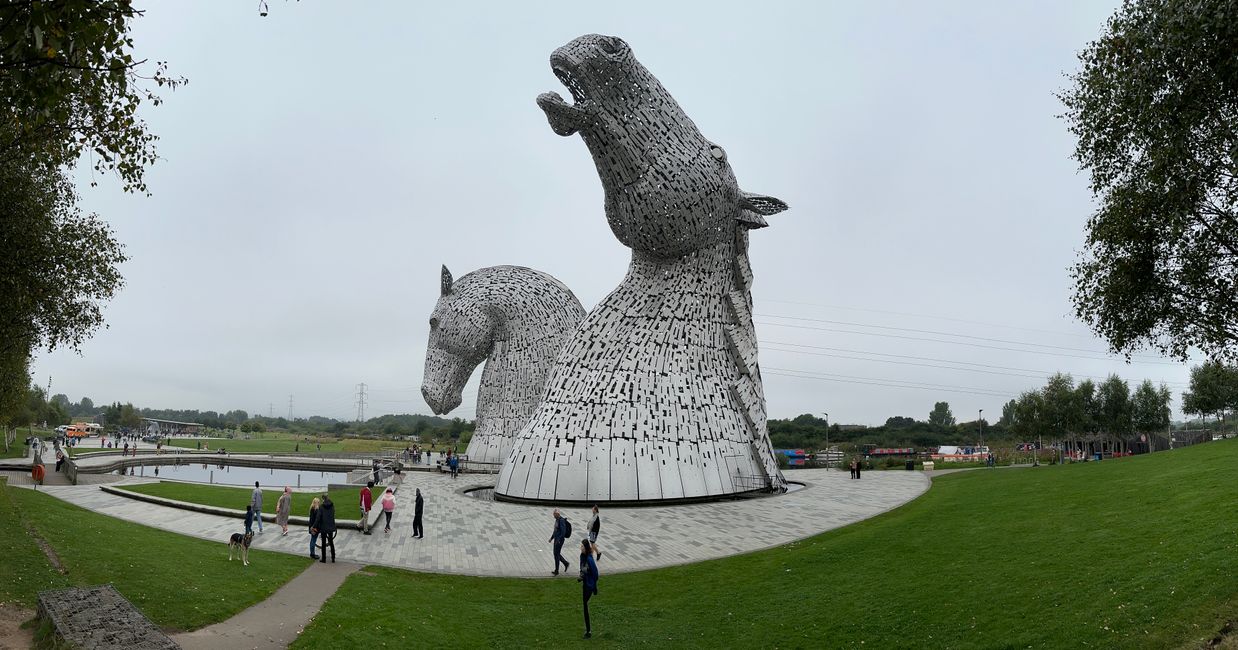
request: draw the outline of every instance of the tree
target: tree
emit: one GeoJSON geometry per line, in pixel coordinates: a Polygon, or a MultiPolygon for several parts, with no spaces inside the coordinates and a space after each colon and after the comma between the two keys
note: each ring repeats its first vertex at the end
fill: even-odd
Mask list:
{"type": "Polygon", "coordinates": [[[127,0],[29,0],[0,3],[0,190],[0,239],[5,249],[0,258],[0,410],[0,420],[7,419],[29,381],[28,366],[33,350],[68,345],[75,348],[103,323],[99,306],[119,289],[122,281],[117,267],[125,258],[110,229],[95,215],[82,215],[68,172],[84,154],[90,156],[96,172],[117,174],[125,191],[145,192],[144,171],[155,159],[154,137],[136,112],[143,102],[159,105],[161,99],[145,86],[175,88],[185,81],[168,77],[163,63],[151,66],[133,57],[129,22],[142,14],[127,0]]]}
{"type": "Polygon", "coordinates": [[[937,402],[928,417],[928,423],[932,426],[938,429],[948,429],[955,426],[956,421],[950,410],[948,402],[937,402]]]}
{"type": "Polygon", "coordinates": [[[1099,385],[1097,397],[1099,404],[1099,413],[1098,424],[1101,430],[1116,446],[1120,446],[1131,432],[1133,424],[1132,419],[1133,415],[1129,387],[1126,381],[1115,375],[1111,375],[1099,385]]]}
{"type": "Polygon", "coordinates": [[[1157,433],[1165,431],[1170,427],[1170,406],[1171,394],[1166,386],[1155,387],[1150,380],[1145,380],[1135,389],[1132,399],[1133,427],[1135,431],[1146,434],[1157,433]]]}
{"type": "Polygon", "coordinates": [[[884,426],[889,429],[896,429],[913,428],[920,423],[913,418],[901,416],[894,416],[887,419],[884,426]]]}
{"type": "Polygon", "coordinates": [[[1002,414],[998,421],[998,426],[1008,427],[1014,424],[1015,412],[1018,401],[1017,399],[1012,399],[1002,405],[1002,414]]]}
{"type": "Polygon", "coordinates": [[[1091,175],[1090,187],[1100,206],[1088,221],[1085,249],[1073,270],[1075,312],[1118,352],[1128,355],[1147,346],[1185,361],[1192,346],[1223,360],[1238,355],[1238,199],[1238,149],[1235,125],[1238,120],[1238,17],[1233,0],[1126,0],[1101,35],[1078,55],[1083,68],[1072,77],[1073,87],[1060,93],[1072,133],[1079,137],[1074,157],[1091,175]]]}
{"type": "Polygon", "coordinates": [[[1089,436],[1097,433],[1099,429],[1100,407],[1095,383],[1089,378],[1080,382],[1076,389],[1076,399],[1078,403],[1080,419],[1078,429],[1078,433],[1089,436]]]}
{"type": "Polygon", "coordinates": [[[93,401],[88,397],[82,397],[77,406],[77,414],[84,415],[92,414],[96,411],[93,401]]]}
{"type": "Polygon", "coordinates": [[[42,0],[4,3],[0,8],[0,98],[0,107],[10,128],[0,131],[0,161],[37,159],[48,171],[72,166],[84,154],[91,154],[96,172],[116,172],[126,191],[145,192],[144,170],[156,160],[155,140],[137,111],[143,101],[158,106],[162,100],[147,86],[175,88],[187,81],[167,76],[165,62],[151,64],[133,57],[133,41],[129,34],[131,21],[143,14],[127,0],[42,0]]]}
{"type": "Polygon", "coordinates": [[[1238,409],[1238,367],[1225,364],[1218,361],[1210,361],[1191,369],[1190,390],[1182,395],[1184,413],[1191,415],[1212,416],[1218,417],[1223,421],[1226,415],[1238,409]]]}
{"type": "Polygon", "coordinates": [[[83,214],[76,205],[77,195],[64,172],[45,169],[33,163],[15,164],[0,161],[0,205],[5,208],[0,224],[0,241],[4,241],[5,251],[0,257],[0,374],[0,393],[22,390],[29,382],[28,362],[34,348],[54,349],[64,344],[75,349],[103,323],[101,304],[112,297],[123,283],[117,266],[127,258],[110,230],[95,214],[83,214]]]}
{"type": "Polygon", "coordinates": [[[1045,427],[1052,432],[1053,438],[1064,439],[1079,431],[1083,418],[1082,408],[1073,379],[1069,374],[1056,373],[1048,379],[1042,391],[1043,404],[1042,413],[1045,427]]]}

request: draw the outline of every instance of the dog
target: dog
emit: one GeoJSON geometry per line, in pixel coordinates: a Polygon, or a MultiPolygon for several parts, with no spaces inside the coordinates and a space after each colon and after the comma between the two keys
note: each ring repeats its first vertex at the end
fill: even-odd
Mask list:
{"type": "Polygon", "coordinates": [[[229,553],[229,561],[233,560],[233,555],[234,551],[239,551],[239,556],[242,561],[244,566],[248,566],[248,551],[254,536],[252,532],[243,533],[235,533],[231,535],[228,543],[229,553]]]}

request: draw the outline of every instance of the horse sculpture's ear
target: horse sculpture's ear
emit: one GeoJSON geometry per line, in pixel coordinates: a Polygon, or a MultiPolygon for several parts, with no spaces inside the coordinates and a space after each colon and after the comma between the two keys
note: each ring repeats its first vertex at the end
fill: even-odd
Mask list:
{"type": "Polygon", "coordinates": [[[453,278],[451,273],[444,264],[441,271],[441,295],[446,296],[451,292],[453,282],[453,278]]]}
{"type": "Polygon", "coordinates": [[[766,227],[768,223],[763,217],[778,213],[788,209],[787,203],[774,197],[750,193],[741,191],[740,204],[740,213],[738,219],[742,224],[751,229],[766,227]]]}

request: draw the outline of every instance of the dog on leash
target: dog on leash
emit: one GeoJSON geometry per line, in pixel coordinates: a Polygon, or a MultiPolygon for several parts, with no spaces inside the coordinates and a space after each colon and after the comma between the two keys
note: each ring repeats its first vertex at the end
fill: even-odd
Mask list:
{"type": "Polygon", "coordinates": [[[244,566],[248,566],[248,552],[254,535],[252,531],[244,533],[235,533],[231,535],[228,543],[229,553],[229,562],[233,559],[234,551],[238,551],[239,558],[242,560],[244,566]]]}

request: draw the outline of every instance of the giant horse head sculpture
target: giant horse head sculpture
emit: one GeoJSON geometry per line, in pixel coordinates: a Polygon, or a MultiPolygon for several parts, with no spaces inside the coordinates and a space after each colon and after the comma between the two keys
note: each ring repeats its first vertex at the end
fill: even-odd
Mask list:
{"type": "Polygon", "coordinates": [[[437,416],[448,413],[461,404],[463,389],[473,371],[490,353],[494,341],[493,333],[496,324],[489,309],[479,301],[475,292],[457,290],[453,296],[454,281],[451,272],[443,265],[441,272],[441,294],[429,320],[430,331],[421,391],[426,402],[437,416]]]}
{"type": "Polygon", "coordinates": [[[787,209],[780,199],[740,191],[723,148],[705,138],[663,86],[635,57],[627,43],[617,37],[592,34],[576,38],[553,52],[550,59],[553,72],[568,89],[575,103],[570,104],[554,91],[540,95],[537,100],[555,133],[566,136],[579,132],[592,154],[605,194],[605,212],[614,236],[631,249],[662,258],[676,258],[734,237],[736,223],[753,229],[767,225],[764,217],[787,209]]]}
{"type": "MultiPolygon", "coordinates": [[[[489,435],[497,420],[526,420],[541,394],[546,375],[564,340],[575,332],[585,313],[572,292],[552,276],[537,270],[516,266],[497,266],[478,269],[455,281],[444,265],[440,279],[440,297],[432,312],[421,394],[436,415],[446,414],[461,404],[463,389],[474,369],[486,360],[478,395],[478,434],[489,435]]],[[[517,428],[512,422],[504,422],[500,429],[517,428]]]]}

